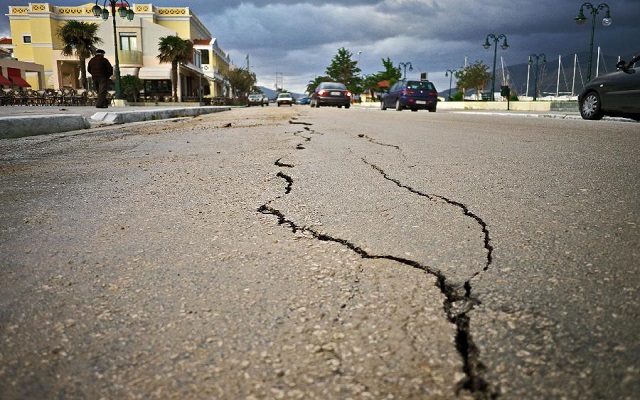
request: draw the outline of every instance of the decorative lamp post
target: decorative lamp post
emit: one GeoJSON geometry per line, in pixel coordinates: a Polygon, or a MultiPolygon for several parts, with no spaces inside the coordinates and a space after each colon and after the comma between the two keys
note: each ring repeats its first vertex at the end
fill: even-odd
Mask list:
{"type": "Polygon", "coordinates": [[[592,18],[592,22],[590,42],[589,59],[587,77],[587,82],[589,82],[591,78],[592,64],[593,53],[594,37],[596,22],[596,15],[602,10],[606,10],[605,15],[602,21],[603,26],[607,27],[611,25],[612,21],[610,14],[610,9],[607,3],[603,3],[596,6],[588,2],[586,2],[581,5],[578,16],[573,19],[580,25],[584,23],[587,19],[584,14],[585,9],[591,12],[592,18]]]}
{"type": "Polygon", "coordinates": [[[451,101],[451,100],[452,80],[453,76],[456,71],[448,69],[445,73],[445,77],[450,77],[449,94],[449,101],[451,101]]]}
{"type": "Polygon", "coordinates": [[[493,40],[495,49],[494,50],[493,69],[491,94],[490,95],[491,101],[495,101],[495,82],[496,72],[497,50],[497,45],[500,40],[503,39],[503,42],[501,46],[502,50],[506,50],[509,46],[507,42],[507,38],[505,34],[501,34],[497,36],[494,34],[488,34],[484,43],[483,46],[485,49],[489,49],[491,46],[490,39],[493,40]]]}
{"type": "Polygon", "coordinates": [[[102,17],[103,20],[108,20],[109,16],[109,11],[106,6],[108,1],[113,19],[113,33],[115,56],[115,64],[114,68],[116,80],[115,85],[115,99],[123,99],[122,93],[120,70],[119,66],[118,45],[116,23],[116,6],[118,6],[117,12],[121,18],[125,18],[130,21],[134,19],[134,12],[127,0],[122,0],[118,3],[114,0],[104,0],[102,8],[98,4],[98,0],[96,2],[92,9],[93,13],[95,17],[102,17]]]}
{"type": "Polygon", "coordinates": [[[401,62],[400,64],[399,62],[399,67],[404,69],[403,78],[404,79],[406,79],[406,70],[408,66],[409,68],[409,72],[413,71],[412,63],[410,62],[401,62]]]}
{"type": "Polygon", "coordinates": [[[538,86],[538,82],[539,62],[541,58],[544,65],[547,62],[545,54],[541,53],[543,54],[532,54],[529,56],[528,63],[530,65],[532,65],[534,58],[535,60],[534,88],[533,101],[537,101],[538,86]]]}

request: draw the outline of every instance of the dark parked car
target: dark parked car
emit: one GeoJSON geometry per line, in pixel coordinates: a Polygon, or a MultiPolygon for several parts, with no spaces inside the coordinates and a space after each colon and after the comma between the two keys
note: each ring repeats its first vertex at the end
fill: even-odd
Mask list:
{"type": "Polygon", "coordinates": [[[437,91],[433,83],[427,80],[401,80],[392,85],[387,94],[384,94],[381,100],[381,109],[394,108],[398,111],[408,108],[415,112],[421,109],[425,109],[431,112],[435,112],[437,107],[438,95],[437,91]]]}
{"type": "Polygon", "coordinates": [[[578,97],[581,116],[585,119],[592,120],[601,119],[604,115],[625,117],[640,120],[640,55],[636,55],[627,63],[621,60],[617,65],[618,71],[602,75],[589,81],[578,97]]]}
{"type": "Polygon", "coordinates": [[[310,96],[310,107],[333,106],[349,108],[352,100],[352,94],[346,87],[344,84],[337,82],[321,82],[310,96]]]}

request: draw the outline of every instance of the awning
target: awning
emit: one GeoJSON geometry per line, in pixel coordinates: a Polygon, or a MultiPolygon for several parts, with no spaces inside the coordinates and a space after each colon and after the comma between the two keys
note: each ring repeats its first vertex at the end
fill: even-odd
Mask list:
{"type": "Polygon", "coordinates": [[[6,77],[1,74],[0,75],[0,85],[7,86],[13,86],[13,85],[6,77]]]}
{"type": "Polygon", "coordinates": [[[171,67],[166,68],[160,67],[141,67],[138,74],[138,78],[144,80],[162,80],[171,79],[171,67]]]}
{"type": "Polygon", "coordinates": [[[138,76],[138,72],[139,68],[135,67],[121,67],[120,69],[120,73],[121,77],[128,76],[126,75],[138,76]]]}
{"type": "Polygon", "coordinates": [[[10,75],[9,78],[14,84],[24,88],[29,87],[31,87],[31,85],[19,76],[14,76],[10,75]]]}

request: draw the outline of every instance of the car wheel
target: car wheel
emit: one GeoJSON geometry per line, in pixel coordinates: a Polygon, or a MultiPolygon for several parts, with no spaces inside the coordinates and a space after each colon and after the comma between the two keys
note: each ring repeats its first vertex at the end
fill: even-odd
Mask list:
{"type": "Polygon", "coordinates": [[[589,92],[581,99],[580,104],[580,111],[582,118],[589,120],[600,120],[603,116],[601,108],[601,103],[599,95],[595,92],[589,92]]]}
{"type": "Polygon", "coordinates": [[[381,101],[380,105],[380,109],[384,111],[388,108],[386,106],[384,102],[385,101],[381,101]]]}
{"type": "Polygon", "coordinates": [[[345,109],[349,109],[350,107],[350,102],[349,104],[345,104],[345,109]]]}
{"type": "Polygon", "coordinates": [[[280,107],[280,103],[277,103],[277,106],[280,107]]]}
{"type": "Polygon", "coordinates": [[[419,109],[412,108],[411,111],[413,112],[417,112],[418,110],[419,109]]]}
{"type": "Polygon", "coordinates": [[[436,107],[431,107],[433,108],[429,108],[428,111],[431,112],[436,112],[436,107]]]}
{"type": "Polygon", "coordinates": [[[399,98],[396,102],[395,109],[397,111],[402,111],[402,107],[400,103],[400,102],[399,98]]]}

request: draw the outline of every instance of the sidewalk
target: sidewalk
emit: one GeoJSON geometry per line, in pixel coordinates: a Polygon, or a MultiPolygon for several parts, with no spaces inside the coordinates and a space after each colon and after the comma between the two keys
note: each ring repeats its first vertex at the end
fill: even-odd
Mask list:
{"type": "Polygon", "coordinates": [[[0,111],[0,139],[64,132],[108,125],[172,118],[182,116],[192,116],[224,111],[228,111],[231,107],[221,106],[171,106],[167,107],[157,106],[135,106],[113,107],[106,109],[98,109],[94,107],[82,106],[1,106],[0,111]]]}

